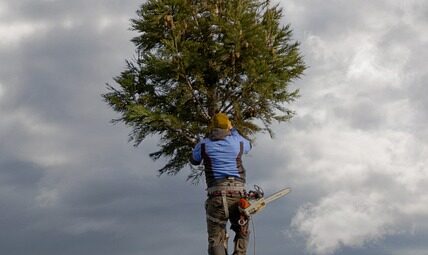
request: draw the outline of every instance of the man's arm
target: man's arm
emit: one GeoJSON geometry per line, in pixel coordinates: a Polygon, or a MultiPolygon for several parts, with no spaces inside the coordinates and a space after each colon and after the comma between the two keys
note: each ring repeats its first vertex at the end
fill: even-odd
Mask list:
{"type": "Polygon", "coordinates": [[[191,155],[189,160],[192,165],[198,165],[202,162],[201,149],[201,142],[199,142],[195,147],[192,152],[192,155],[191,155]]]}

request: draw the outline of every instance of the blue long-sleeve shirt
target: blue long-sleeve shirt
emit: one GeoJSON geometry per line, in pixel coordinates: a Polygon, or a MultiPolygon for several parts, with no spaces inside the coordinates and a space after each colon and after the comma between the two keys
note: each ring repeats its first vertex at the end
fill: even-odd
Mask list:
{"type": "Polygon", "coordinates": [[[238,131],[234,128],[228,133],[224,134],[225,130],[221,135],[211,134],[210,138],[205,138],[196,145],[192,153],[191,163],[198,166],[202,161],[204,162],[206,178],[207,178],[207,183],[229,177],[237,177],[245,181],[245,171],[242,165],[242,154],[247,153],[251,150],[251,145],[249,141],[240,135],[238,131]]]}

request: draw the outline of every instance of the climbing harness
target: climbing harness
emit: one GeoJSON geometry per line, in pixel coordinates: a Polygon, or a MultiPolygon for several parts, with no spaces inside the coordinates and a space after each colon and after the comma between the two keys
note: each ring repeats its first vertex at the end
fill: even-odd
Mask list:
{"type": "Polygon", "coordinates": [[[207,218],[211,221],[222,225],[226,225],[229,217],[229,206],[227,201],[227,197],[243,197],[245,194],[245,184],[240,182],[234,182],[234,179],[228,179],[228,180],[219,184],[215,186],[209,187],[206,189],[209,197],[220,196],[222,197],[222,202],[223,208],[225,215],[225,220],[220,219],[213,217],[207,213],[207,218]]]}
{"type": "MultiPolygon", "coordinates": [[[[207,219],[211,221],[225,226],[229,217],[229,210],[227,200],[227,196],[240,196],[238,207],[240,212],[240,217],[238,221],[242,231],[247,231],[246,225],[251,221],[253,234],[253,243],[254,255],[256,254],[256,241],[254,221],[251,216],[261,211],[267,204],[284,196],[291,192],[291,188],[285,188],[267,197],[264,197],[264,192],[258,185],[254,185],[254,189],[247,192],[245,191],[243,183],[223,183],[220,185],[214,186],[207,188],[208,196],[221,196],[226,220],[218,219],[207,214],[207,219]]],[[[225,247],[227,247],[227,243],[225,243],[225,247]]]]}

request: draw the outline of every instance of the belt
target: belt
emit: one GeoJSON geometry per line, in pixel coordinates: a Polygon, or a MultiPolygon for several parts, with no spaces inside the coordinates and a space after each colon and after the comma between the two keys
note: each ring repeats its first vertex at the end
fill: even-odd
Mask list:
{"type": "Polygon", "coordinates": [[[230,183],[230,185],[220,185],[207,188],[208,197],[209,196],[223,196],[221,195],[230,196],[244,196],[245,192],[245,188],[243,184],[241,183],[230,183]]]}
{"type": "Polygon", "coordinates": [[[244,191],[245,189],[243,185],[236,186],[220,185],[222,186],[217,186],[209,187],[206,189],[208,193],[214,192],[217,191],[244,191]]]}
{"type": "Polygon", "coordinates": [[[208,187],[221,186],[241,186],[241,187],[245,186],[245,181],[242,179],[238,177],[226,177],[226,178],[214,180],[212,180],[207,183],[208,185],[208,187]]]}
{"type": "Polygon", "coordinates": [[[240,197],[244,196],[245,192],[244,190],[240,191],[228,190],[219,191],[221,190],[218,191],[208,192],[208,196],[210,197],[221,196],[226,195],[224,196],[235,197],[240,197]]]}

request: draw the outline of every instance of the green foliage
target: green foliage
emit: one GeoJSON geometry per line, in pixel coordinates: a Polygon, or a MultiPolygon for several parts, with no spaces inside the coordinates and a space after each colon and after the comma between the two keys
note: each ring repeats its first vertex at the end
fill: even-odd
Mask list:
{"type": "Polygon", "coordinates": [[[115,121],[123,122],[133,128],[129,138],[137,146],[149,135],[156,134],[160,136],[160,149],[150,155],[154,160],[165,156],[169,160],[159,173],[175,174],[187,164],[192,149],[201,136],[207,134],[210,128],[211,118],[216,112],[224,112],[230,115],[234,126],[247,137],[252,137],[258,132],[268,131],[272,136],[270,126],[274,120],[281,122],[289,120],[294,113],[285,107],[299,96],[297,90],[290,91],[288,85],[303,74],[305,66],[299,51],[299,44],[291,40],[292,32],[289,26],[281,26],[282,9],[277,6],[271,6],[269,1],[253,0],[147,0],[137,12],[138,18],[132,20],[132,29],[140,34],[131,40],[136,46],[136,58],[132,61],[127,61],[127,69],[114,79],[119,89],[109,85],[109,92],[103,95],[107,103],[122,116],[115,121]]]}

